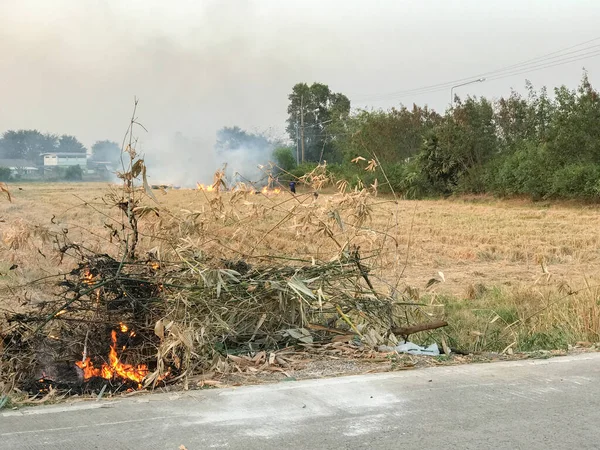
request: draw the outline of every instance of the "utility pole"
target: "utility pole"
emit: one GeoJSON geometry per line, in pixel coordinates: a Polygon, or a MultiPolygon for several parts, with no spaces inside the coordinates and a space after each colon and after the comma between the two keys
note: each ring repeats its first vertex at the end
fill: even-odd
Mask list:
{"type": "Polygon", "coordinates": [[[300,163],[299,143],[299,125],[297,120],[295,125],[296,133],[296,137],[295,142],[296,140],[296,162],[298,166],[300,163]]]}
{"type": "Polygon", "coordinates": [[[304,115],[303,98],[303,94],[301,97],[301,109],[300,113],[301,117],[301,147],[302,163],[304,163],[305,159],[305,152],[304,131],[304,115]]]}

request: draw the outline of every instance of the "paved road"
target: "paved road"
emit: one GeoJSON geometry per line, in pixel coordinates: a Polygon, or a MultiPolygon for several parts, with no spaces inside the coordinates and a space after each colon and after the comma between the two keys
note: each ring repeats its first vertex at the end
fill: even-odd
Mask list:
{"type": "Polygon", "coordinates": [[[421,449],[600,449],[600,353],[576,356],[541,360],[446,367],[391,373],[297,382],[284,382],[274,385],[190,392],[177,394],[158,394],[118,400],[57,405],[0,413],[0,449],[178,449],[182,444],[189,450],[218,448],[237,449],[421,449]]]}

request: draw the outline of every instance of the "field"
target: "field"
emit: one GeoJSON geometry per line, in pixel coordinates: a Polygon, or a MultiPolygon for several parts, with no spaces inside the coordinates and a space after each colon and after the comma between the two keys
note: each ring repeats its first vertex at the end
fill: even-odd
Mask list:
{"type": "MultiPolygon", "coordinates": [[[[174,247],[152,237],[156,229],[172,229],[180,234],[180,240],[208,252],[224,252],[223,257],[238,255],[260,262],[261,255],[275,255],[304,262],[330,260],[348,243],[360,246],[362,255],[372,267],[376,285],[383,290],[395,290],[426,305],[427,315],[446,319],[451,325],[443,332],[451,344],[470,350],[490,350],[560,348],[581,341],[597,342],[600,338],[600,313],[598,283],[600,279],[600,211],[595,206],[504,201],[476,197],[450,200],[406,201],[371,195],[357,195],[350,199],[331,193],[314,197],[311,191],[294,197],[288,192],[266,195],[235,196],[231,194],[181,189],[154,192],[162,209],[159,217],[149,213],[141,229],[141,250],[158,250],[166,255],[174,247]],[[187,226],[211,230],[210,239],[195,237],[185,231],[187,226]],[[340,218],[330,214],[337,209],[345,211],[340,218]]],[[[106,204],[103,198],[112,188],[105,184],[16,184],[11,186],[12,204],[3,199],[0,205],[0,227],[3,243],[0,253],[0,281],[6,285],[14,285],[59,272],[68,272],[74,261],[60,261],[53,251],[52,234],[67,231],[70,239],[98,252],[115,253],[119,243],[110,241],[108,224],[119,223],[122,213],[106,204]]],[[[19,308],[13,297],[2,298],[2,308],[19,308]]],[[[29,295],[33,301],[43,300],[45,292],[32,290],[29,295]]]]}

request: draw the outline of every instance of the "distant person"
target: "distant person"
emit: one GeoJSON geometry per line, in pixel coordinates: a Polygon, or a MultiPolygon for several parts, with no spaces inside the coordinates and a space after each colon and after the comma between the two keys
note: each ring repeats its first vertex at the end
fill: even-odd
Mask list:
{"type": "Polygon", "coordinates": [[[296,192],[296,182],[292,181],[289,184],[290,190],[294,195],[296,192]]]}

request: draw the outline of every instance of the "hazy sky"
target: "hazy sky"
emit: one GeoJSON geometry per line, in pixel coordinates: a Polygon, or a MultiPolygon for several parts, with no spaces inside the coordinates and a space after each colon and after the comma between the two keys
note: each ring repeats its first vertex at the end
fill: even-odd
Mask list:
{"type": "MultiPolygon", "coordinates": [[[[140,98],[139,119],[152,133],[144,139],[151,142],[180,130],[185,135],[204,139],[209,146],[218,128],[233,124],[250,129],[284,128],[288,93],[296,82],[320,81],[349,96],[355,106],[389,107],[401,103],[424,103],[441,110],[449,103],[450,89],[426,95],[395,98],[385,94],[468,77],[600,37],[600,1],[596,0],[301,0],[215,0],[0,0],[0,131],[22,127],[77,135],[87,146],[100,139],[120,140],[126,127],[134,94],[140,98]]],[[[526,77],[537,86],[564,84],[575,88],[585,65],[593,83],[600,85],[600,57],[458,89],[457,93],[496,96],[508,93],[511,87],[522,89],[526,77]]]]}

